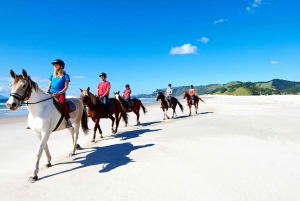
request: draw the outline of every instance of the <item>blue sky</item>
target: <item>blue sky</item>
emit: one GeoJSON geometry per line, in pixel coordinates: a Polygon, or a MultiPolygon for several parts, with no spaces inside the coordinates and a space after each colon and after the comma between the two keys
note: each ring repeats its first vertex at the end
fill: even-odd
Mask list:
{"type": "Polygon", "coordinates": [[[67,73],[71,76],[71,82],[67,95],[79,96],[79,88],[85,89],[89,87],[95,93],[101,72],[106,72],[112,87],[111,91],[123,91],[126,83],[130,84],[133,94],[150,93],[159,88],[165,88],[169,82],[174,86],[203,85],[215,83],[223,84],[233,80],[244,81],[268,81],[275,78],[299,81],[300,68],[300,3],[295,0],[288,1],[280,0],[229,0],[225,1],[217,0],[206,1],[194,0],[164,0],[138,1],[134,0],[124,1],[119,0],[101,1],[92,0],[86,1],[72,0],[60,1],[56,0],[40,1],[15,1],[1,1],[0,19],[0,95],[8,96],[11,80],[9,70],[13,70],[19,75],[23,68],[41,87],[46,87],[48,83],[48,77],[53,73],[52,60],[59,58],[65,61],[67,73]]]}

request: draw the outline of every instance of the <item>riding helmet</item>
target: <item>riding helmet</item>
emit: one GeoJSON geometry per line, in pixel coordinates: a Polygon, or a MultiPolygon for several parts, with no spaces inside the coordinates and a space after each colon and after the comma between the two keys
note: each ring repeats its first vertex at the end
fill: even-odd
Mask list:
{"type": "Polygon", "coordinates": [[[124,86],[130,88],[130,86],[131,85],[127,84],[124,86]]]}
{"type": "Polygon", "coordinates": [[[107,77],[106,73],[102,72],[99,76],[99,77],[104,76],[105,76],[106,79],[107,77]]]}
{"type": "Polygon", "coordinates": [[[171,84],[168,84],[168,86],[171,86],[171,84]]]}
{"type": "Polygon", "coordinates": [[[193,88],[195,86],[192,85],[189,87],[193,88]]]}
{"type": "Polygon", "coordinates": [[[65,65],[65,64],[61,59],[57,59],[53,61],[52,64],[52,65],[57,64],[59,64],[62,69],[64,69],[65,65]]]}

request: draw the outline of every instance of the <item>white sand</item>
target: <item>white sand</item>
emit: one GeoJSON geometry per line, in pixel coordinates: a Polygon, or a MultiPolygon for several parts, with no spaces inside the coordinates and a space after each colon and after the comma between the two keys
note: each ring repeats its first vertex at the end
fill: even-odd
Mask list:
{"type": "MultiPolygon", "coordinates": [[[[0,200],[134,200],[226,200],[230,201],[253,200],[285,200],[300,200],[300,96],[270,96],[248,97],[220,96],[201,96],[208,104],[200,104],[199,114],[187,117],[188,111],[186,103],[182,100],[185,110],[183,115],[177,108],[178,118],[165,121],[159,104],[146,105],[149,112],[145,115],[141,114],[140,120],[143,125],[135,127],[135,115],[130,113],[130,126],[126,127],[121,123],[118,136],[110,136],[110,120],[101,120],[101,126],[105,137],[102,141],[97,133],[97,143],[90,143],[92,132],[87,137],[80,133],[79,142],[84,149],[79,151],[72,157],[66,157],[71,147],[71,137],[67,130],[53,133],[48,143],[52,157],[53,167],[49,168],[41,167],[38,175],[40,180],[33,184],[27,182],[35,163],[35,152],[39,143],[31,130],[26,130],[27,118],[23,117],[0,118],[1,133],[0,150],[0,200]]],[[[41,166],[46,163],[46,158],[43,154],[41,161],[41,166]]],[[[88,127],[94,127],[91,120],[88,127]]]]}

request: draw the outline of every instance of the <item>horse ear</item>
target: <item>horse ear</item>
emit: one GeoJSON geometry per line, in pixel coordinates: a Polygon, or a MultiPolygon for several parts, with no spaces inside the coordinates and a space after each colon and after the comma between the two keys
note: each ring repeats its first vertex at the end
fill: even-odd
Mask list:
{"type": "Polygon", "coordinates": [[[121,91],[118,91],[118,95],[120,92],[121,91]]]}
{"type": "Polygon", "coordinates": [[[80,88],[79,88],[82,94],[83,90],[80,88]]]}
{"type": "Polygon", "coordinates": [[[16,75],[14,71],[12,70],[11,69],[10,73],[13,79],[14,78],[15,80],[16,75]]]}
{"type": "Polygon", "coordinates": [[[89,86],[87,89],[88,93],[90,89],[90,88],[89,86]]]}
{"type": "Polygon", "coordinates": [[[23,68],[22,70],[22,74],[23,78],[27,78],[27,73],[23,68]]]}

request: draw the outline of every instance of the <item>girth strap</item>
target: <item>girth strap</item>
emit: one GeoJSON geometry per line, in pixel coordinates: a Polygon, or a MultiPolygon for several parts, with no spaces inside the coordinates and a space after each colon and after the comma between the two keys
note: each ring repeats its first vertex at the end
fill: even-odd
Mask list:
{"type": "Polygon", "coordinates": [[[56,126],[52,132],[53,132],[58,128],[62,121],[64,117],[64,114],[60,105],[58,102],[59,101],[56,101],[53,97],[53,103],[58,111],[62,114],[56,126]]]}

